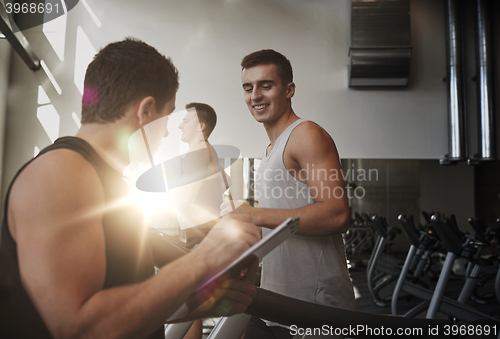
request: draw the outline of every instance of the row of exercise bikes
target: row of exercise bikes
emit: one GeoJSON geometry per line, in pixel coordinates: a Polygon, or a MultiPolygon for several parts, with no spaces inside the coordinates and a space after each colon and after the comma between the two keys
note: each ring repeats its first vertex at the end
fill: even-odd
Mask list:
{"type": "Polygon", "coordinates": [[[446,217],[439,213],[423,213],[424,225],[416,224],[411,216],[400,215],[398,218],[401,228],[390,226],[384,217],[356,213],[350,230],[344,239],[348,256],[371,249],[371,255],[366,266],[368,289],[375,304],[381,307],[390,307],[391,315],[409,318],[444,319],[450,320],[462,337],[486,337],[480,324],[489,324],[487,328],[498,334],[500,321],[500,218],[497,227],[486,227],[482,220],[474,218],[467,220],[475,234],[469,234],[459,230],[455,216],[446,217]],[[411,245],[405,259],[389,253],[389,247],[401,233],[408,238],[411,245]]]}

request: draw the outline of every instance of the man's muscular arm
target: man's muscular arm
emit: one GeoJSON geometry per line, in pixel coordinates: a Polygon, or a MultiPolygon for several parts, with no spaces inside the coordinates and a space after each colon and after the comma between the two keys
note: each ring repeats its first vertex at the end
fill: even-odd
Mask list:
{"type": "Polygon", "coordinates": [[[19,265],[22,282],[54,337],[59,338],[109,338],[146,337],[159,327],[183,302],[192,292],[199,281],[211,271],[224,266],[258,240],[257,228],[246,222],[235,223],[234,219],[224,222],[237,230],[236,238],[229,239],[227,232],[220,231],[216,239],[222,238],[217,247],[213,236],[198,249],[162,268],[156,276],[138,284],[102,290],[105,278],[105,247],[102,223],[104,195],[100,181],[93,167],[78,154],[68,150],[57,150],[43,155],[27,167],[16,180],[10,195],[8,215],[10,229],[17,242],[19,265]]]}
{"type": "MultiPolygon", "coordinates": [[[[327,132],[319,126],[311,122],[303,122],[292,131],[284,152],[284,163],[289,172],[309,187],[314,203],[304,207],[291,210],[255,208],[243,203],[232,213],[248,214],[256,224],[263,227],[274,228],[287,217],[300,218],[300,227],[297,234],[304,235],[328,235],[346,232],[349,225],[349,212],[346,185],[342,175],[340,162],[335,144],[327,132]]],[[[224,202],[221,207],[223,215],[230,212],[228,202],[224,202]]],[[[286,199],[284,191],[280,199],[286,199]]]]}

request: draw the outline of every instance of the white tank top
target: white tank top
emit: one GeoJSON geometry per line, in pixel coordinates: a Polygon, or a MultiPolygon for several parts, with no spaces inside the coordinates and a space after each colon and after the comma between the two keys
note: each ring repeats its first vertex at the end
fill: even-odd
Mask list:
{"type": "MultiPolygon", "coordinates": [[[[261,282],[261,287],[280,294],[309,302],[353,310],[355,306],[355,302],[352,283],[347,268],[345,250],[341,233],[331,236],[303,236],[293,235],[263,259],[261,282]]],[[[314,203],[309,192],[307,185],[294,178],[285,167],[283,160],[284,150],[290,135],[294,128],[305,120],[300,119],[288,126],[278,138],[269,156],[264,155],[256,176],[256,197],[261,208],[280,209],[295,209],[314,203]]],[[[263,238],[272,230],[263,227],[263,238]]]]}

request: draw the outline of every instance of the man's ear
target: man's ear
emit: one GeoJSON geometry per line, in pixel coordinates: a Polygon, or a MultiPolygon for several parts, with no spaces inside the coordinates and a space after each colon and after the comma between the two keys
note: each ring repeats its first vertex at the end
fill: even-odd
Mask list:
{"type": "Polygon", "coordinates": [[[199,130],[203,132],[206,128],[206,124],[204,122],[200,122],[202,123],[199,123],[199,130]]]}
{"type": "Polygon", "coordinates": [[[156,113],[155,103],[155,99],[151,96],[148,96],[139,101],[137,105],[137,113],[136,111],[138,121],[141,126],[143,126],[152,120],[151,119],[151,118],[154,113],[156,113]]]}
{"type": "Polygon", "coordinates": [[[286,89],[286,97],[287,99],[291,99],[294,95],[295,91],[295,84],[292,82],[291,82],[286,86],[285,91],[286,89]]]}

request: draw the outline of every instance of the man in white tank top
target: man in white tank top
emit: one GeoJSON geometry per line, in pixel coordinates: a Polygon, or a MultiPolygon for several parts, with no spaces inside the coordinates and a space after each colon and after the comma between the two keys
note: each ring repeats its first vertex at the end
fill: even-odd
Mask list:
{"type": "MultiPolygon", "coordinates": [[[[295,90],[291,65],[285,56],[272,50],[262,50],[246,56],[242,62],[242,83],[245,101],[249,110],[256,120],[264,125],[270,141],[263,156],[256,180],[256,195],[260,208],[255,208],[240,201],[236,203],[240,207],[232,213],[248,214],[257,225],[262,226],[263,237],[287,217],[300,218],[300,230],[263,259],[261,287],[291,297],[310,302],[354,310],[354,294],[346,262],[345,251],[341,234],[347,231],[349,224],[349,212],[346,188],[341,172],[341,167],[335,143],[327,132],[317,124],[300,119],[293,111],[291,103],[295,90]]],[[[245,334],[245,339],[260,338],[292,338],[291,331],[276,324],[252,317],[245,334]]],[[[230,203],[221,204],[222,215],[231,211],[230,203]]]]}

